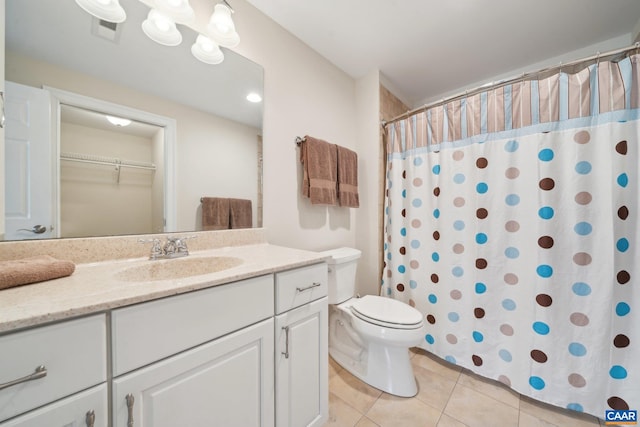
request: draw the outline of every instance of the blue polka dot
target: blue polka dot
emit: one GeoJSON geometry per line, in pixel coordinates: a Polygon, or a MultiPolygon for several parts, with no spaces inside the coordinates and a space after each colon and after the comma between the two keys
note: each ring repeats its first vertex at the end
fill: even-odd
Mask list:
{"type": "Polygon", "coordinates": [[[403,189],[401,193],[402,198],[406,198],[407,190],[405,189],[403,189]]]}
{"type": "Polygon", "coordinates": [[[485,284],[480,282],[479,282],[475,284],[475,292],[478,294],[482,294],[486,292],[487,288],[485,284]]]}
{"type": "Polygon", "coordinates": [[[429,302],[433,304],[437,303],[437,296],[433,294],[430,294],[428,297],[429,302]]]}
{"type": "Polygon", "coordinates": [[[512,357],[511,353],[507,350],[505,349],[501,349],[498,353],[500,358],[504,361],[506,362],[510,362],[512,361],[512,357]]]}
{"type": "Polygon", "coordinates": [[[488,236],[484,233],[477,233],[475,237],[476,243],[481,244],[485,244],[488,240],[488,236]]]}
{"type": "Polygon", "coordinates": [[[590,223],[586,222],[579,222],[581,223],[577,223],[574,227],[574,231],[579,235],[585,236],[590,234],[592,231],[592,227],[590,223]]]}
{"type": "Polygon", "coordinates": [[[510,206],[514,206],[518,205],[520,201],[520,197],[516,194],[509,194],[505,199],[505,203],[510,206]]]}
{"type": "Polygon", "coordinates": [[[538,156],[538,158],[542,161],[551,161],[554,157],[554,153],[552,149],[547,148],[539,151],[538,156]]]}
{"type": "Polygon", "coordinates": [[[457,364],[455,357],[450,355],[446,355],[448,356],[445,356],[445,360],[450,363],[455,364],[457,364]]]}
{"type": "Polygon", "coordinates": [[[582,405],[578,403],[569,403],[566,408],[577,412],[584,412],[584,409],[582,405]]]}
{"type": "Polygon", "coordinates": [[[617,241],[616,246],[619,252],[626,252],[629,248],[629,242],[626,238],[622,238],[617,241]]]}
{"type": "Polygon", "coordinates": [[[509,299],[504,299],[502,302],[502,304],[503,308],[509,311],[512,311],[516,309],[516,304],[513,300],[509,299]]]}
{"type": "Polygon", "coordinates": [[[410,288],[412,289],[416,289],[418,284],[417,281],[413,280],[410,280],[409,283],[410,288]]]}
{"type": "Polygon", "coordinates": [[[488,186],[486,183],[482,182],[481,182],[476,185],[476,190],[479,194],[483,194],[487,192],[488,190],[488,186]]]}
{"type": "Polygon", "coordinates": [[[448,319],[452,322],[457,322],[459,319],[459,314],[455,312],[452,312],[448,313],[448,319]]]}
{"type": "Polygon", "coordinates": [[[440,211],[439,209],[435,209],[433,212],[433,215],[436,219],[440,217],[440,211]]]}
{"type": "Polygon", "coordinates": [[[628,177],[626,173],[621,173],[617,178],[617,183],[623,188],[627,186],[629,181],[628,177]]]}
{"type": "Polygon", "coordinates": [[[587,161],[582,161],[577,163],[575,167],[575,171],[579,174],[585,175],[591,172],[592,168],[591,164],[587,161]]]}
{"type": "Polygon", "coordinates": [[[432,171],[435,175],[439,175],[441,170],[441,169],[440,165],[434,165],[432,169],[432,171]]]}
{"type": "Polygon", "coordinates": [[[519,257],[519,251],[517,248],[513,247],[507,247],[505,251],[505,255],[507,258],[514,259],[519,257]]]}
{"type": "Polygon", "coordinates": [[[534,331],[539,334],[542,335],[546,335],[550,332],[550,328],[547,324],[543,322],[537,321],[538,322],[534,322],[532,326],[534,331]]]}
{"type": "Polygon", "coordinates": [[[504,150],[511,153],[517,151],[519,147],[519,143],[517,141],[513,140],[506,142],[504,149],[506,149],[504,150]]]}
{"type": "Polygon", "coordinates": [[[454,174],[453,181],[458,184],[464,183],[465,179],[466,179],[464,174],[460,173],[459,173],[455,175],[454,174]]]}
{"type": "Polygon", "coordinates": [[[552,207],[546,206],[539,209],[538,214],[541,218],[546,220],[551,219],[554,215],[554,211],[552,207]]]}
{"type": "Polygon", "coordinates": [[[586,347],[582,344],[580,343],[574,342],[569,345],[568,349],[570,354],[574,356],[581,357],[586,355],[587,351],[586,347]]]}
{"type": "Polygon", "coordinates": [[[434,344],[435,340],[433,336],[429,334],[428,333],[425,337],[425,340],[430,344],[434,344]]]}
{"type": "Polygon", "coordinates": [[[547,265],[539,265],[536,269],[537,274],[541,277],[546,278],[551,277],[553,273],[553,269],[551,266],[547,265]]]}
{"type": "Polygon", "coordinates": [[[431,257],[434,262],[438,262],[440,258],[439,255],[439,253],[435,252],[433,252],[431,257]]]}
{"type": "Polygon", "coordinates": [[[415,249],[418,249],[420,246],[420,241],[418,240],[412,240],[411,243],[411,247],[415,249]]]}
{"type": "Polygon", "coordinates": [[[621,302],[616,305],[616,313],[617,315],[622,317],[627,315],[630,311],[630,307],[627,303],[623,302],[621,302]]]}
{"type": "Polygon", "coordinates": [[[407,235],[407,230],[404,226],[402,229],[401,227],[400,233],[403,237],[407,235]]]}
{"type": "Polygon", "coordinates": [[[529,379],[529,383],[533,388],[537,390],[541,390],[545,388],[545,383],[543,379],[539,377],[535,376],[531,376],[529,379]]]}
{"type": "Polygon", "coordinates": [[[417,208],[422,206],[422,200],[418,198],[414,199],[413,198],[412,205],[417,208]]]}
{"type": "Polygon", "coordinates": [[[453,268],[452,271],[453,276],[458,277],[459,277],[463,276],[464,272],[463,268],[458,266],[457,266],[453,268]]]}
{"type": "Polygon", "coordinates": [[[587,283],[581,282],[577,282],[573,284],[572,289],[575,294],[579,296],[586,296],[590,294],[591,292],[591,288],[587,283]]]}
{"type": "Polygon", "coordinates": [[[609,372],[610,376],[615,379],[623,379],[627,377],[627,372],[625,368],[619,365],[616,365],[612,366],[609,372]]]}
{"type": "Polygon", "coordinates": [[[465,228],[465,224],[464,221],[460,220],[456,220],[453,225],[455,230],[460,231],[464,229],[465,228]]]}
{"type": "Polygon", "coordinates": [[[389,251],[387,254],[387,259],[390,260],[392,259],[392,255],[389,251]]]}
{"type": "Polygon", "coordinates": [[[423,161],[424,160],[420,157],[416,157],[413,162],[415,166],[419,166],[422,165],[423,161]]]}
{"type": "Polygon", "coordinates": [[[405,273],[406,269],[404,265],[400,265],[398,268],[398,272],[401,273],[405,273]]]}
{"type": "Polygon", "coordinates": [[[484,339],[483,334],[477,331],[473,331],[472,336],[475,342],[482,342],[484,339]]]}

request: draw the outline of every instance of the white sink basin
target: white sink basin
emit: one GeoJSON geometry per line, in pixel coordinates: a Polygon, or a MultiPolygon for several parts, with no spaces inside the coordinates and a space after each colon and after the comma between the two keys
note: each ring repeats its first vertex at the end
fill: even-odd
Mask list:
{"type": "Polygon", "coordinates": [[[235,267],[243,263],[242,259],[234,257],[213,257],[185,258],[153,261],[140,265],[133,266],[116,273],[116,278],[123,281],[137,282],[167,280],[178,279],[213,273],[235,267]]]}

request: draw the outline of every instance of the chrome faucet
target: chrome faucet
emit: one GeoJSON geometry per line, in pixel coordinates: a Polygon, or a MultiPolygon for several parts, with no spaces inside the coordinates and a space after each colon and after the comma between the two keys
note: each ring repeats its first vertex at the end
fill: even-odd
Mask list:
{"type": "Polygon", "coordinates": [[[186,242],[186,240],[197,237],[195,236],[175,237],[167,236],[165,243],[161,245],[161,241],[159,238],[147,239],[140,239],[138,243],[151,243],[152,245],[149,257],[150,260],[167,259],[189,256],[189,251],[186,242]]]}

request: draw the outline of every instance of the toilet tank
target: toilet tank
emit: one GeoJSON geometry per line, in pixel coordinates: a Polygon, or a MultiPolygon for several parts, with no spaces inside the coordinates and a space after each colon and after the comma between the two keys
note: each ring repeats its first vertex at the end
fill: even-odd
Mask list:
{"type": "Polygon", "coordinates": [[[362,252],[353,248],[344,247],[322,252],[320,253],[330,258],[327,259],[328,267],[328,304],[338,304],[345,301],[354,296],[355,292],[357,262],[362,252]]]}

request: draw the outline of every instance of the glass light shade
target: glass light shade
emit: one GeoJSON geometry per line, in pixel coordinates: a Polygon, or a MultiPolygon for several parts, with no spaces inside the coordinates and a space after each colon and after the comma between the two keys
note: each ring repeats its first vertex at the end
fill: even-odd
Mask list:
{"type": "Polygon", "coordinates": [[[76,2],[83,10],[101,20],[109,22],[118,23],[124,22],[126,18],[126,13],[119,3],[119,0],[75,0],[76,2]]]}
{"type": "Polygon", "coordinates": [[[207,29],[210,36],[221,46],[231,48],[237,46],[240,40],[239,36],[235,29],[235,26],[231,17],[231,11],[225,4],[217,4],[211,17],[207,29]]]}
{"type": "Polygon", "coordinates": [[[182,41],[182,36],[177,29],[174,21],[168,16],[155,9],[151,9],[146,20],[142,22],[142,30],[152,40],[160,44],[168,46],[178,46],[182,41]]]}
{"type": "Polygon", "coordinates": [[[116,126],[123,127],[130,125],[133,122],[129,119],[123,118],[107,115],[106,116],[107,120],[112,124],[116,126]]]}
{"type": "Polygon", "coordinates": [[[195,22],[195,13],[188,0],[155,0],[156,9],[172,18],[176,22],[184,24],[195,22]]]}
{"type": "Polygon", "coordinates": [[[210,38],[200,34],[197,38],[195,43],[192,45],[191,50],[192,54],[199,60],[205,63],[214,65],[221,63],[224,59],[224,55],[217,44],[212,40],[210,38]]]}

